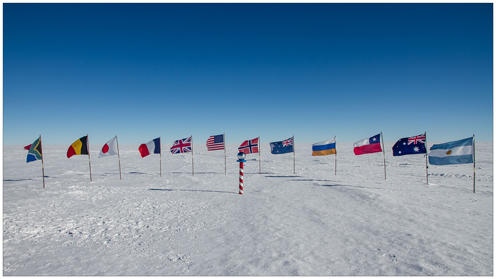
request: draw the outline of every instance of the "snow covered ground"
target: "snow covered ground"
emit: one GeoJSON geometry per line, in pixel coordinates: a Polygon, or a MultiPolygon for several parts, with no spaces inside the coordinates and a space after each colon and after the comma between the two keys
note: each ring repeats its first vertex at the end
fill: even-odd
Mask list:
{"type": "Polygon", "coordinates": [[[334,174],[334,156],[311,157],[311,144],[296,143],[296,174],[293,174],[293,154],[271,155],[269,143],[262,143],[262,173],[259,174],[258,154],[248,154],[245,169],[244,195],[238,195],[237,143],[228,145],[227,175],[224,174],[224,151],[207,152],[204,144],[195,144],[194,163],[194,177],[191,172],[191,154],[173,156],[168,152],[170,145],[162,145],[162,178],[159,174],[159,155],[140,158],[137,145],[121,146],[122,180],[119,180],[118,157],[97,158],[101,145],[90,146],[93,183],[89,180],[88,156],[65,157],[68,146],[44,145],[46,189],[42,188],[41,161],[25,164],[27,152],[20,146],[4,146],[3,163],[3,275],[486,275],[493,276],[493,143],[476,143],[476,193],[472,192],[473,168],[471,164],[444,166],[429,166],[429,184],[426,184],[424,155],[392,156],[392,143],[386,143],[387,180],[384,176],[382,153],[354,156],[351,143],[337,143],[337,175],[334,174]]]}

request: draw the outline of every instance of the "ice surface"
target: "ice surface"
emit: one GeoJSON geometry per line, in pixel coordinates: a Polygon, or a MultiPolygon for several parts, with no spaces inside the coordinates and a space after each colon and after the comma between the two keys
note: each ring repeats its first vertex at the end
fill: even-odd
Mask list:
{"type": "Polygon", "coordinates": [[[41,161],[25,163],[27,152],[20,146],[4,146],[3,171],[3,275],[486,275],[493,276],[493,143],[476,143],[476,194],[472,193],[473,165],[429,166],[429,184],[426,183],[424,155],[391,156],[392,143],[386,144],[387,180],[384,176],[382,153],[354,156],[351,143],[337,143],[337,175],[334,174],[334,156],[311,157],[311,144],[296,144],[296,174],[293,174],[293,154],[271,155],[269,143],[262,143],[262,173],[259,174],[258,154],[249,154],[245,163],[244,194],[238,195],[237,144],[227,145],[227,175],[224,174],[224,151],[207,152],[204,144],[194,144],[194,177],[191,168],[191,154],[171,155],[167,145],[163,145],[161,178],[158,154],[140,158],[137,145],[120,146],[123,180],[119,180],[118,156],[98,158],[99,146],[90,146],[93,182],[89,180],[88,156],[65,157],[68,146],[44,145],[46,189],[42,188],[41,161]]]}

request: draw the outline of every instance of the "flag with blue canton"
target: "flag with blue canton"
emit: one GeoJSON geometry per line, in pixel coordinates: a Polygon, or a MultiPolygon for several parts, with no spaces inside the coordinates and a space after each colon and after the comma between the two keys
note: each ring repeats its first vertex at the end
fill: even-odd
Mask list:
{"type": "Polygon", "coordinates": [[[426,134],[424,132],[424,134],[406,138],[402,138],[395,143],[392,149],[393,151],[393,156],[397,156],[417,154],[425,154],[426,152],[425,142],[426,138],[426,134]]]}
{"type": "Polygon", "coordinates": [[[271,153],[274,154],[281,154],[294,152],[294,150],[293,137],[292,137],[285,140],[277,142],[272,142],[270,143],[271,149],[271,153]]]}

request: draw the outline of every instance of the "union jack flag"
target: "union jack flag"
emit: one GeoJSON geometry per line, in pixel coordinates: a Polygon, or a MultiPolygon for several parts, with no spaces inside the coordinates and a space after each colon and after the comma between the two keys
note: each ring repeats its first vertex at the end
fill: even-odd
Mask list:
{"type": "Polygon", "coordinates": [[[289,146],[293,145],[293,138],[288,138],[290,139],[283,140],[282,143],[283,147],[289,146]]]}
{"type": "Polygon", "coordinates": [[[191,140],[192,142],[192,136],[190,136],[190,137],[178,140],[176,140],[171,148],[171,153],[174,154],[184,153],[188,153],[192,151],[191,140]]]}
{"type": "Polygon", "coordinates": [[[244,141],[239,147],[238,150],[246,154],[255,153],[259,153],[258,142],[259,138],[254,138],[256,139],[248,140],[244,141]]]}
{"type": "Polygon", "coordinates": [[[424,134],[415,136],[413,137],[408,138],[408,144],[414,143],[416,146],[417,142],[424,143],[425,143],[426,136],[424,132],[424,134]]]}

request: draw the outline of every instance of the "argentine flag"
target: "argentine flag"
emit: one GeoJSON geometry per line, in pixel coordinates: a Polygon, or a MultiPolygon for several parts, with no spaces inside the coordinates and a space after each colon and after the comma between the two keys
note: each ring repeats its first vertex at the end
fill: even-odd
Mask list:
{"type": "Polygon", "coordinates": [[[474,163],[473,156],[473,137],[464,139],[445,143],[441,144],[437,144],[433,145],[430,149],[429,158],[429,163],[432,165],[441,165],[474,163]]]}

